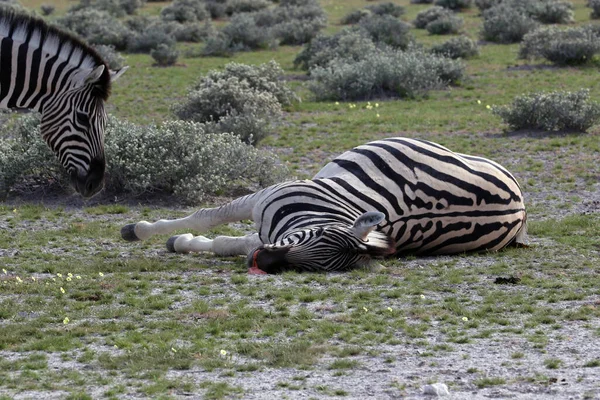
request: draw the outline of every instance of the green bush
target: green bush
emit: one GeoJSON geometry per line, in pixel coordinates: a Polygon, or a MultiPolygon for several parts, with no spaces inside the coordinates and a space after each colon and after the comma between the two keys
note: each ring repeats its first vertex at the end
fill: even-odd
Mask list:
{"type": "Polygon", "coordinates": [[[270,29],[274,37],[282,44],[296,45],[310,42],[326,25],[327,21],[326,14],[317,1],[308,1],[302,4],[286,2],[282,3],[277,7],[263,10],[253,15],[256,25],[260,27],[270,29]]]}
{"type": "Polygon", "coordinates": [[[592,19],[596,19],[600,18],[600,0],[588,0],[588,7],[592,8],[592,13],[591,11],[590,16],[592,19]]]}
{"type": "Polygon", "coordinates": [[[204,0],[204,4],[207,11],[210,15],[212,19],[218,19],[224,17],[226,14],[226,10],[227,0],[204,0]]]}
{"type": "Polygon", "coordinates": [[[449,16],[441,17],[427,24],[426,29],[430,34],[440,35],[449,34],[454,34],[459,32],[462,27],[463,23],[463,19],[456,15],[451,15],[449,16]]]}
{"type": "Polygon", "coordinates": [[[405,9],[401,6],[390,2],[382,3],[372,5],[365,8],[375,15],[390,15],[394,17],[399,17],[405,13],[405,9]]]}
{"type": "MultiPolygon", "coordinates": [[[[180,121],[169,121],[159,125],[139,126],[110,116],[105,133],[105,152],[108,159],[105,190],[114,195],[127,194],[163,193],[172,194],[189,204],[197,204],[208,196],[228,194],[241,188],[254,190],[283,180],[286,173],[273,156],[245,144],[236,135],[212,133],[209,125],[180,121]]],[[[40,185],[49,185],[53,182],[67,187],[69,178],[60,166],[53,154],[39,137],[39,119],[33,115],[25,115],[9,128],[8,138],[0,138],[0,198],[25,177],[38,181],[40,185]]]]}
{"type": "Polygon", "coordinates": [[[492,112],[501,117],[512,130],[527,129],[536,129],[548,131],[577,131],[584,132],[600,120],[600,104],[589,101],[589,89],[583,89],[576,92],[555,91],[547,93],[541,92],[518,96],[514,100],[510,106],[492,106],[492,112]]]}
{"type": "Polygon", "coordinates": [[[211,124],[213,132],[233,132],[248,143],[257,143],[271,133],[272,125],[281,115],[281,106],[289,104],[297,99],[293,92],[278,80],[284,72],[279,65],[273,61],[259,66],[251,66],[234,63],[228,64],[223,72],[212,71],[191,88],[186,101],[173,107],[173,112],[179,119],[211,124]]]}
{"type": "Polygon", "coordinates": [[[567,24],[574,21],[574,15],[572,3],[566,1],[548,0],[529,1],[528,11],[531,16],[538,21],[545,24],[553,24],[557,23],[562,24],[567,24]]]}
{"type": "Polygon", "coordinates": [[[482,31],[482,35],[485,40],[501,43],[513,43],[521,41],[524,35],[533,30],[538,26],[536,22],[521,10],[503,2],[484,11],[483,16],[484,19],[482,31]]]}
{"type": "Polygon", "coordinates": [[[234,14],[248,12],[253,12],[261,10],[269,7],[272,3],[267,0],[228,0],[225,7],[225,13],[230,16],[234,14]]]}
{"type": "Polygon", "coordinates": [[[436,5],[453,10],[460,10],[468,8],[470,8],[472,4],[472,0],[436,0],[435,3],[436,5]]]}
{"type": "Polygon", "coordinates": [[[413,25],[418,29],[425,29],[428,24],[438,19],[443,18],[449,17],[453,15],[452,11],[442,7],[438,6],[434,6],[429,8],[418,13],[414,21],[413,20],[413,25]]]}
{"type": "Polygon", "coordinates": [[[218,35],[208,38],[203,54],[207,56],[214,55],[212,56],[228,55],[240,51],[247,51],[257,49],[264,49],[276,46],[271,29],[257,26],[253,16],[244,12],[243,14],[237,14],[232,17],[230,22],[218,35]]]}
{"type": "Polygon", "coordinates": [[[176,63],[179,56],[179,53],[174,46],[170,47],[165,44],[159,44],[156,49],[151,50],[150,55],[156,62],[157,66],[171,66],[176,63]]]}
{"type": "Polygon", "coordinates": [[[202,21],[208,18],[208,13],[203,3],[199,0],[174,0],[171,4],[162,9],[160,15],[162,20],[167,21],[175,21],[181,23],[188,23],[202,21]]]}
{"type": "Polygon", "coordinates": [[[119,50],[123,50],[127,45],[129,39],[133,33],[120,21],[106,12],[91,8],[86,8],[80,10],[68,13],[57,20],[58,25],[71,31],[82,37],[91,44],[98,45],[111,45],[119,50]]]}
{"type": "Polygon", "coordinates": [[[372,15],[372,16],[362,19],[359,24],[360,27],[369,33],[374,42],[386,44],[399,49],[406,49],[414,40],[410,32],[410,25],[389,15],[372,15]]]}
{"type": "Polygon", "coordinates": [[[168,47],[173,47],[176,41],[173,34],[173,25],[158,22],[147,26],[144,32],[132,34],[128,40],[127,49],[129,52],[136,53],[148,53],[162,44],[168,47]]]}
{"type": "Polygon", "coordinates": [[[340,22],[343,25],[357,24],[362,19],[368,17],[373,14],[368,10],[366,9],[358,9],[360,10],[355,10],[349,13],[343,17],[342,18],[340,22]]]}
{"type": "Polygon", "coordinates": [[[122,68],[125,64],[125,60],[123,56],[115,50],[114,46],[98,45],[93,46],[98,53],[112,70],[118,70],[122,68]]]}
{"type": "Polygon", "coordinates": [[[571,65],[582,64],[591,61],[594,55],[600,52],[600,38],[593,30],[588,27],[577,27],[565,29],[560,29],[554,26],[542,27],[524,36],[519,53],[519,57],[528,59],[543,58],[556,64],[563,65],[571,65]]]}
{"type": "Polygon", "coordinates": [[[464,66],[459,62],[414,48],[405,51],[395,50],[382,50],[378,49],[357,61],[341,58],[332,60],[324,67],[316,67],[311,70],[312,79],[310,86],[311,90],[319,100],[360,100],[384,97],[412,97],[426,94],[430,90],[443,88],[450,84],[458,82],[464,75],[464,66]]]}
{"type": "Polygon", "coordinates": [[[356,61],[361,60],[376,50],[377,46],[373,41],[368,33],[361,29],[345,29],[334,35],[330,36],[318,36],[305,46],[302,51],[298,54],[294,61],[295,67],[299,67],[305,70],[309,70],[317,66],[325,67],[332,60],[338,58],[343,58],[356,61]]]}
{"type": "Polygon", "coordinates": [[[475,42],[466,36],[459,36],[451,39],[441,44],[432,47],[431,51],[436,54],[442,55],[453,59],[462,58],[469,58],[479,54],[479,48],[475,42]]]}

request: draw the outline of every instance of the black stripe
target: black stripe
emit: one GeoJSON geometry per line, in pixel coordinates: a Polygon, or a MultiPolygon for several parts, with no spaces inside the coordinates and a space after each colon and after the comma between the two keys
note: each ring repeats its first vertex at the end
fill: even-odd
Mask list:
{"type": "Polygon", "coordinates": [[[12,70],[12,46],[13,42],[11,38],[7,37],[2,40],[0,46],[0,54],[2,55],[0,58],[0,71],[2,72],[0,75],[0,100],[4,99],[7,96],[12,84],[11,78],[12,70]]]}

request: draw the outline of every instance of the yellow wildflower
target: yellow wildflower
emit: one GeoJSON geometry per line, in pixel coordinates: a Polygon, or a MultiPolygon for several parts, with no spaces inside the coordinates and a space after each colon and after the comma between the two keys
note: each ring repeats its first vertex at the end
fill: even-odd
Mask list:
{"type": "Polygon", "coordinates": [[[65,317],[63,321],[63,324],[68,324],[70,320],[69,319],[68,317],[65,317]]]}
{"type": "Polygon", "coordinates": [[[462,320],[466,322],[467,320],[468,322],[468,317],[464,316],[463,318],[462,316],[462,320]]]}
{"type": "Polygon", "coordinates": [[[222,356],[226,356],[227,355],[227,351],[223,349],[222,350],[221,348],[220,353],[222,356]]]}
{"type": "Polygon", "coordinates": [[[60,287],[61,294],[62,292],[64,294],[65,293],[65,289],[62,287],[60,287]]]}
{"type": "Polygon", "coordinates": [[[105,275],[101,272],[98,273],[100,277],[103,277],[105,275]]]}

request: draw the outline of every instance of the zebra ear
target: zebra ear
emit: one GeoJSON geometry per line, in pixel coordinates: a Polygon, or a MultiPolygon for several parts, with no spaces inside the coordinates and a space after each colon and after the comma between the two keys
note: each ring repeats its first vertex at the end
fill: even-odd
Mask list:
{"type": "Polygon", "coordinates": [[[130,66],[126,66],[116,71],[112,70],[109,70],[110,74],[111,82],[113,82],[120,78],[120,77],[129,67],[130,66]]]}
{"type": "Polygon", "coordinates": [[[385,214],[378,212],[366,212],[357,218],[354,223],[352,229],[353,232],[356,237],[362,240],[366,240],[367,236],[375,229],[377,225],[385,219],[385,214]]]}
{"type": "Polygon", "coordinates": [[[83,84],[84,86],[90,84],[92,84],[98,81],[102,75],[105,69],[105,65],[99,65],[88,74],[83,80],[83,84]]]}

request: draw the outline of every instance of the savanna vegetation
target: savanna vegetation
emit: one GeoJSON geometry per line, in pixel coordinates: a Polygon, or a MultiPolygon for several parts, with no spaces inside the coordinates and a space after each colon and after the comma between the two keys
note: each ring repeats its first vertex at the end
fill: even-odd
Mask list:
{"type": "MultiPolygon", "coordinates": [[[[312,1],[176,0],[172,2],[23,0],[0,2],[0,6],[27,9],[84,37],[110,61],[112,68],[131,67],[112,89],[106,141],[110,175],[105,193],[88,201],[69,194],[62,172],[36,133],[36,115],[0,114],[0,316],[0,398],[57,396],[70,399],[142,397],[267,398],[381,398],[418,395],[427,383],[444,382],[456,396],[481,395],[597,398],[597,343],[600,338],[600,149],[597,2],[584,0],[366,1],[312,1]],[[335,155],[366,141],[397,135],[433,140],[458,152],[486,156],[506,166],[522,184],[529,215],[530,248],[513,248],[497,253],[383,261],[379,268],[332,275],[287,273],[268,277],[246,276],[245,259],[165,253],[163,237],[135,244],[122,242],[118,232],[125,223],[183,216],[200,205],[217,205],[224,199],[285,179],[310,177],[335,155]]],[[[208,234],[243,234],[253,229],[249,222],[215,229],[208,234]]]]}

